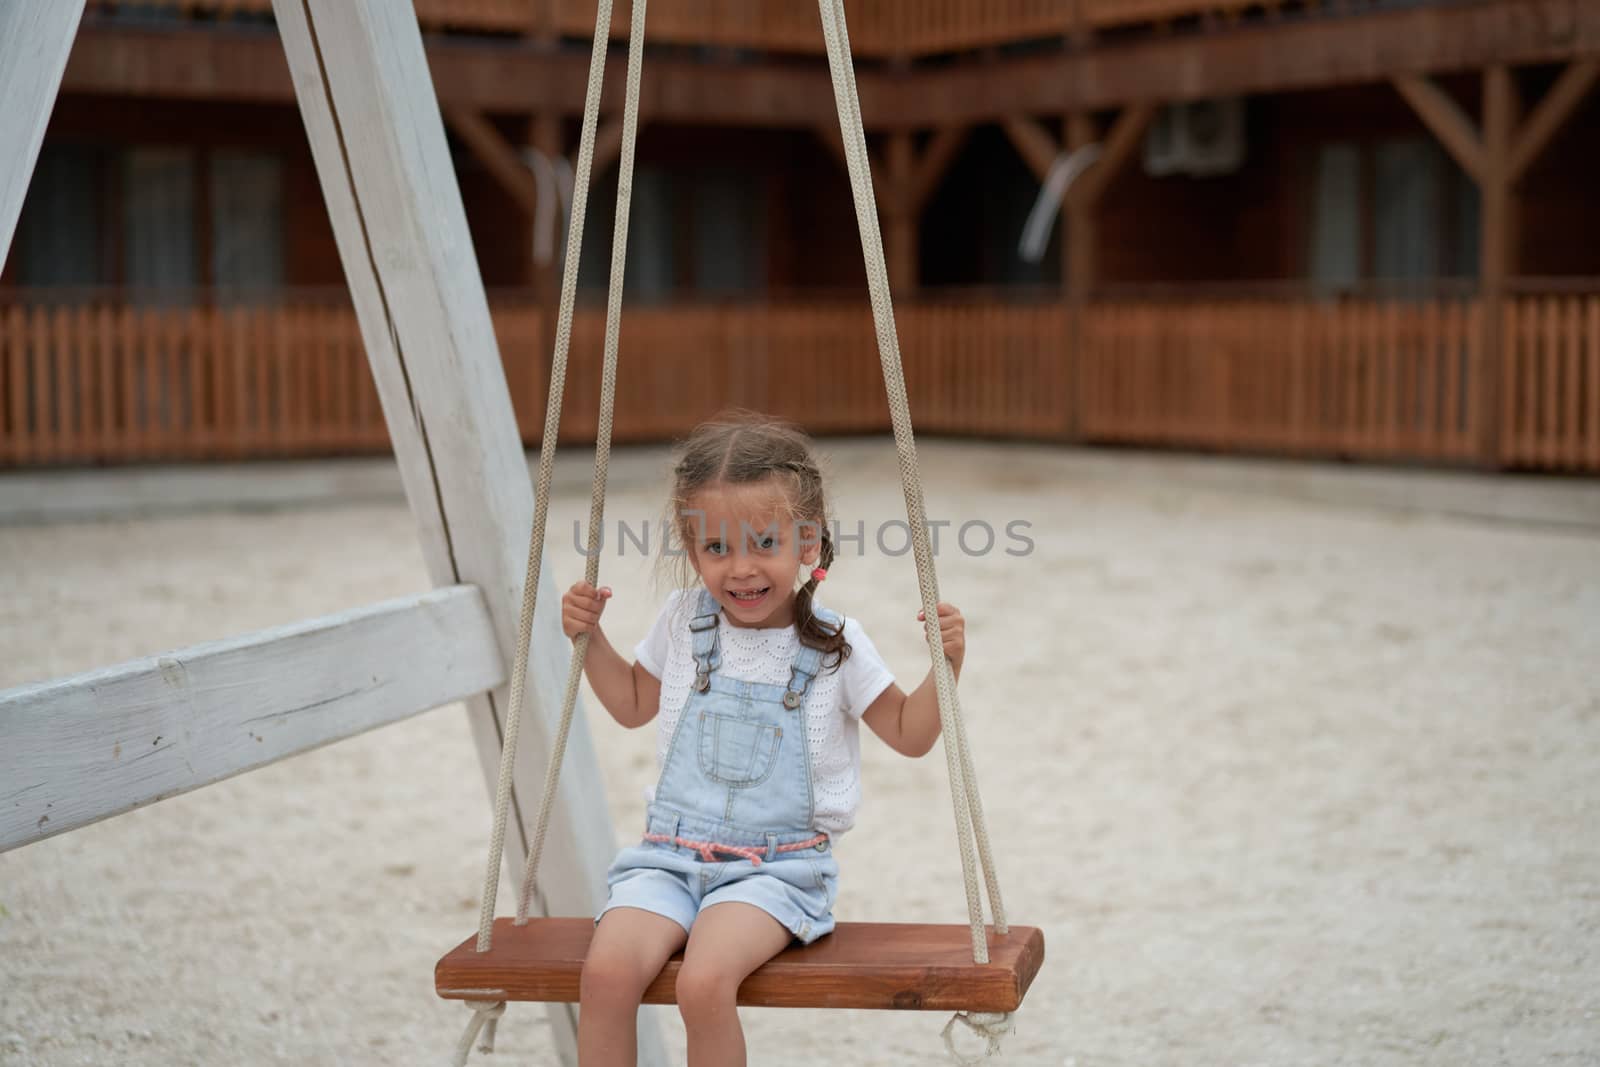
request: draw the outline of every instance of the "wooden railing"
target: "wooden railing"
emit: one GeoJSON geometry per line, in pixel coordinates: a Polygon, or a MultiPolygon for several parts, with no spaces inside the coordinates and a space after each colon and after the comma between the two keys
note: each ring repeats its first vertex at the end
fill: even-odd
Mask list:
{"type": "Polygon", "coordinates": [[[0,307],[0,463],[19,464],[136,460],[230,458],[376,451],[388,448],[387,432],[353,314],[346,306],[321,301],[272,307],[139,307],[98,300],[86,303],[0,307]]]}
{"type": "MultiPolygon", "coordinates": [[[[854,52],[863,57],[911,56],[976,49],[1013,42],[1067,37],[1084,31],[1143,23],[1166,23],[1198,16],[1233,16],[1262,6],[1259,0],[845,0],[854,52]]],[[[647,31],[652,42],[819,54],[823,51],[819,16],[812,0],[651,0],[647,31]]],[[[428,30],[552,35],[583,39],[592,36],[596,12],[595,0],[414,0],[420,23],[428,30]]],[[[90,11],[162,8],[184,14],[262,17],[271,13],[271,0],[89,0],[90,11]]],[[[630,0],[615,0],[612,17],[612,35],[625,38],[631,17],[630,0]]]]}
{"type": "MultiPolygon", "coordinates": [[[[387,432],[352,310],[319,297],[276,306],[138,307],[97,299],[69,302],[15,294],[0,306],[0,465],[339,454],[386,450],[387,432]]],[[[630,310],[625,317],[616,420],[617,441],[666,440],[723,406],[745,406],[793,417],[819,433],[880,432],[888,423],[869,310],[859,302],[760,307],[680,307],[630,310]]],[[[1058,307],[908,307],[901,320],[913,404],[927,430],[1048,437],[1061,432],[1065,313],[1058,307]]],[[[548,356],[543,316],[523,299],[498,299],[493,313],[508,385],[525,441],[535,444],[543,427],[548,356]]],[[[561,430],[564,440],[594,439],[604,312],[585,308],[576,316],[561,430]]]]}
{"type": "Polygon", "coordinates": [[[1600,295],[1566,295],[1541,297],[1531,296],[1508,299],[1504,313],[1504,368],[1500,391],[1501,456],[1505,462],[1520,466],[1551,469],[1600,471],[1600,295]]]}
{"type": "MultiPolygon", "coordinates": [[[[911,411],[923,432],[1384,460],[1406,460],[1600,472],[1600,295],[1514,296],[1505,303],[1497,453],[1484,455],[1481,307],[1473,300],[1120,300],[1090,305],[1076,326],[1065,304],[1004,302],[994,297],[907,302],[897,312],[911,411]]],[[[68,302],[17,292],[0,298],[0,466],[365,453],[388,450],[387,431],[349,307],[322,294],[267,306],[139,307],[100,297],[68,302]]],[[[674,306],[632,309],[625,314],[615,428],[618,442],[668,440],[724,406],[740,405],[791,417],[816,433],[880,433],[890,427],[870,316],[864,300],[797,301],[768,306],[674,306]]],[[[495,298],[493,312],[507,379],[525,442],[537,443],[545,405],[548,324],[524,297],[495,298]]],[[[577,317],[563,408],[562,440],[593,441],[604,316],[587,307],[577,317]]]]}
{"type": "Polygon", "coordinates": [[[1307,301],[1156,302],[1116,303],[1092,307],[1085,327],[1083,432],[1090,440],[1376,458],[1413,457],[1441,460],[1473,459],[1479,420],[1471,378],[1481,337],[1478,306],[1460,300],[1363,300],[1324,304],[1307,301]]]}

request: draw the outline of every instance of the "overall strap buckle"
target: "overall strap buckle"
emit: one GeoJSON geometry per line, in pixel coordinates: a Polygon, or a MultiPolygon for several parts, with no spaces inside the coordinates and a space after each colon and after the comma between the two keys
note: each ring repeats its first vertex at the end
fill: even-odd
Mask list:
{"type": "Polygon", "coordinates": [[[691,618],[689,625],[693,642],[693,655],[696,665],[695,689],[703,694],[710,689],[710,674],[720,665],[719,616],[720,609],[708,590],[701,589],[696,616],[691,618]]]}
{"type": "Polygon", "coordinates": [[[820,668],[822,652],[809,646],[803,646],[791,668],[790,676],[782,701],[784,707],[790,710],[794,710],[800,707],[804,697],[820,668]]]}

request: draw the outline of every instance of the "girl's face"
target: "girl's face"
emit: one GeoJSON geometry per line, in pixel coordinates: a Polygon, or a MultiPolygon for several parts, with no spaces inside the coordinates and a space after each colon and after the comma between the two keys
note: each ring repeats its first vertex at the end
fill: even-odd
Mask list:
{"type": "Polygon", "coordinates": [[[688,515],[682,517],[690,560],[705,587],[712,593],[734,625],[749,627],[779,627],[793,625],[796,579],[801,568],[813,565],[820,553],[820,529],[793,518],[783,489],[774,480],[740,485],[717,484],[700,490],[690,498],[688,515]]]}

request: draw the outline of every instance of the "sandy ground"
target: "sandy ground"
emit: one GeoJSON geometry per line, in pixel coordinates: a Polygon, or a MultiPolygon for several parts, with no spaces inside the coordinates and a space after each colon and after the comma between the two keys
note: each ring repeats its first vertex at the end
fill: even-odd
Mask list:
{"type": "MultiPolygon", "coordinates": [[[[923,450],[931,516],[986,521],[1003,534],[993,553],[969,557],[944,534],[941,587],[970,619],[963,692],[1011,916],[1045,930],[1048,957],[1005,1052],[1014,1065],[1600,1064],[1600,542],[1593,535],[1189,487],[1155,476],[1089,476],[1049,449],[938,445],[923,450]],[[1007,556],[1003,528],[1017,518],[1031,523],[1032,554],[1007,556]]],[[[486,790],[460,709],[450,707],[225,783],[0,856],[0,1064],[439,1064],[467,1015],[430,993],[434,958],[472,931],[489,819],[486,790]]],[[[404,507],[369,506],[0,528],[0,688],[404,594],[427,584],[404,507]]],[[[862,824],[842,842],[842,919],[965,919],[942,757],[908,762],[866,737],[862,824]]],[[[745,1014],[754,1063],[910,1065],[939,1061],[941,1016],[755,1011],[745,1014]]],[[[886,558],[869,537],[864,555],[841,558],[827,584],[832,604],[858,616],[907,685],[925,672],[910,558],[886,558]]],[[[888,444],[836,449],[836,512],[869,527],[903,512],[888,444]]],[[[615,826],[635,826],[650,756],[649,731],[625,732],[588,703],[615,826]]],[[[609,632],[630,644],[647,627],[661,593],[636,553],[606,560],[609,632]]],[[[496,1063],[554,1064],[543,1009],[520,1006],[506,1017],[496,1063]]],[[[582,573],[570,536],[584,502],[564,492],[552,522],[551,565],[562,587],[582,573]]],[[[659,513],[657,490],[644,478],[616,487],[609,515],[638,523],[659,513]]],[[[671,1045],[682,1047],[675,1014],[660,1011],[671,1045]]]]}

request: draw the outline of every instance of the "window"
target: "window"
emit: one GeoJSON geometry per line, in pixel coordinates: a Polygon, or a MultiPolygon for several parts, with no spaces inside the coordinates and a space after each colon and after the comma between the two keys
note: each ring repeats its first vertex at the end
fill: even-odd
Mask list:
{"type": "Polygon", "coordinates": [[[209,179],[211,214],[211,283],[219,288],[255,290],[279,287],[283,281],[284,210],[282,164],[276,156],[219,150],[210,160],[209,179]]]}
{"type": "Polygon", "coordinates": [[[1337,143],[1320,146],[1316,160],[1309,265],[1310,278],[1322,290],[1346,288],[1361,280],[1414,281],[1475,274],[1477,267],[1479,200],[1474,183],[1432,139],[1411,138],[1365,144],[1337,143]]]}
{"type": "Polygon", "coordinates": [[[25,286],[51,287],[125,285],[135,299],[190,297],[196,287],[213,286],[239,291],[279,288],[284,282],[285,214],[282,161],[273,155],[225,150],[210,153],[188,147],[111,147],[50,144],[44,147],[32,178],[18,228],[18,282],[25,286]]]}
{"type": "Polygon", "coordinates": [[[1314,217],[1311,239],[1310,273],[1319,289],[1348,287],[1361,277],[1361,245],[1362,227],[1361,208],[1360,153],[1357,145],[1331,144],[1320,147],[1317,160],[1314,217]]]}
{"type": "Polygon", "coordinates": [[[18,281],[25,286],[94,286],[107,280],[102,248],[103,223],[101,218],[100,175],[101,153],[90,146],[49,145],[40,153],[18,227],[18,281]]]}
{"type": "MultiPolygon", "coordinates": [[[[764,175],[712,167],[674,171],[641,165],[634,176],[626,260],[626,293],[628,300],[657,301],[688,293],[726,296],[764,293],[768,285],[768,204],[764,175]]],[[[614,172],[590,194],[579,283],[583,289],[604,291],[608,286],[617,178],[614,172]]]]}
{"type": "Polygon", "coordinates": [[[697,291],[710,294],[738,294],[765,291],[767,283],[766,206],[765,186],[760,176],[733,170],[709,170],[693,176],[692,218],[694,223],[694,274],[697,291]]]}
{"type": "Polygon", "coordinates": [[[199,282],[195,228],[195,153],[189,149],[141,148],[128,151],[123,160],[123,283],[136,291],[191,289],[199,282]]]}

